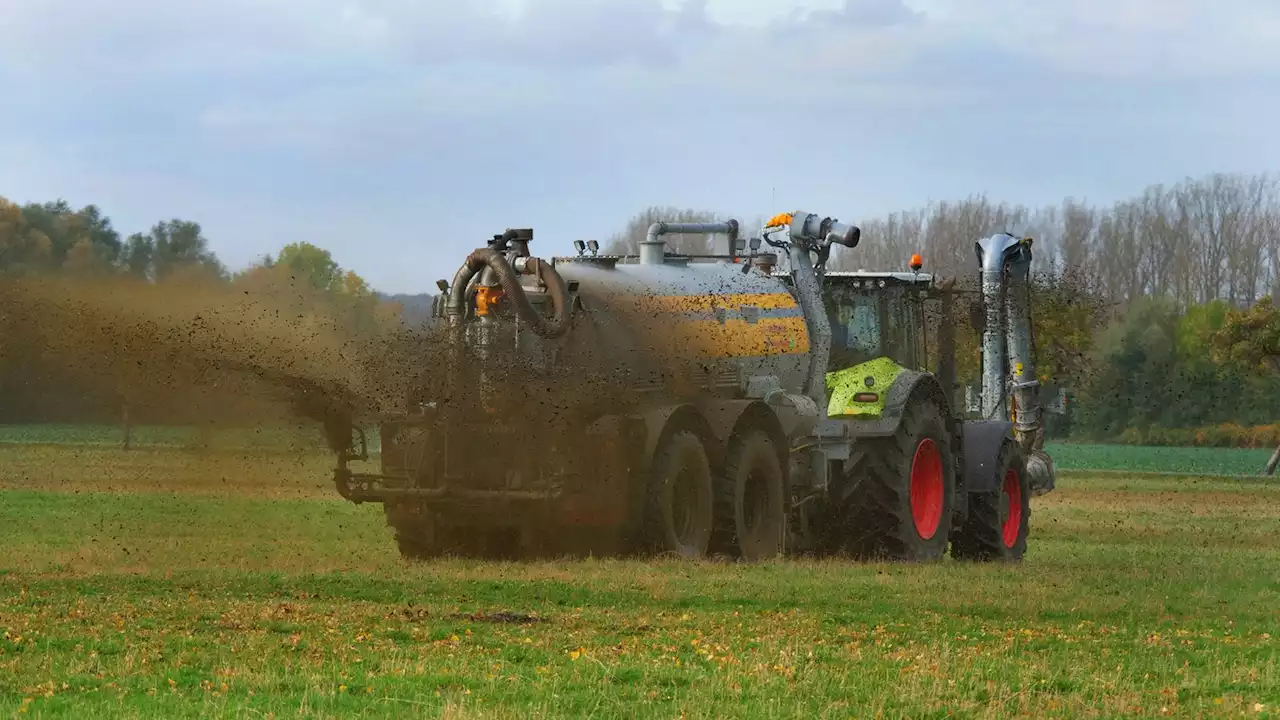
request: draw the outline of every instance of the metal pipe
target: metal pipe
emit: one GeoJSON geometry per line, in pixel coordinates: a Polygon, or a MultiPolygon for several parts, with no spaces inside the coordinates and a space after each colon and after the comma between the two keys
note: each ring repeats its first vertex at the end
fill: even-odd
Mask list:
{"type": "Polygon", "coordinates": [[[1264,474],[1268,476],[1274,475],[1277,468],[1280,464],[1280,446],[1277,446],[1276,450],[1271,457],[1264,470],[1264,474]]]}
{"type": "Polygon", "coordinates": [[[797,298],[804,314],[809,335],[811,357],[805,392],[820,408],[827,405],[825,378],[830,358],[832,342],[832,330],[822,292],[821,268],[825,266],[826,255],[832,242],[852,248],[859,244],[860,228],[807,212],[796,211],[790,214],[789,237],[794,241],[787,245],[790,271],[797,298]],[[819,257],[819,267],[815,267],[811,254],[816,252],[819,257]]]}
{"type": "Polygon", "coordinates": [[[647,240],[640,243],[640,248],[639,263],[643,265],[660,265],[664,263],[665,247],[665,242],[660,240],[654,241],[647,240]]]}
{"type": "Polygon", "coordinates": [[[1009,394],[1006,382],[1010,382],[1015,405],[1013,421],[1015,438],[1025,454],[1029,485],[1034,495],[1042,495],[1055,489],[1053,460],[1043,451],[1044,429],[1042,423],[1031,326],[1030,293],[1031,242],[1004,232],[982,240],[975,244],[981,267],[983,301],[986,309],[983,339],[983,414],[987,420],[1005,419],[1009,394]]]}
{"type": "Polygon", "coordinates": [[[552,266],[536,258],[528,257],[521,260],[524,271],[537,277],[548,286],[554,310],[554,316],[549,320],[538,312],[532,305],[523,286],[519,282],[517,272],[501,253],[491,248],[479,248],[470,255],[456,274],[445,313],[455,325],[460,324],[466,312],[466,287],[476,273],[483,269],[491,270],[504,291],[505,296],[511,300],[520,317],[531,325],[535,333],[544,338],[557,338],[563,335],[569,327],[567,314],[568,298],[567,290],[562,278],[552,266]]]}
{"type": "Polygon", "coordinates": [[[1005,294],[1006,336],[1012,393],[1015,401],[1014,413],[1015,433],[1027,451],[1042,448],[1044,430],[1042,425],[1039,386],[1032,344],[1030,302],[1029,292],[1031,257],[1029,242],[1024,241],[1010,255],[1008,283],[1005,294]]]}
{"type": "Polygon", "coordinates": [[[662,264],[662,258],[659,254],[657,263],[653,262],[654,256],[651,248],[646,255],[646,246],[652,247],[655,243],[660,249],[663,245],[661,237],[668,234],[723,234],[728,236],[729,242],[730,256],[736,256],[736,248],[739,235],[739,222],[733,218],[724,222],[714,223],[679,223],[655,222],[649,227],[646,238],[641,244],[641,264],[662,264]]]}
{"type": "Polygon", "coordinates": [[[805,393],[817,403],[819,408],[825,408],[827,403],[825,377],[831,351],[832,331],[821,292],[821,287],[810,257],[810,251],[798,243],[792,243],[789,247],[790,272],[805,319],[810,340],[811,358],[805,393]]]}
{"type": "Polygon", "coordinates": [[[1004,281],[1006,253],[1019,242],[1013,235],[1002,233],[978,241],[975,246],[980,266],[981,290],[985,313],[982,347],[982,416],[988,420],[1004,419],[1007,415],[1005,335],[1003,330],[1004,310],[1004,281]]]}

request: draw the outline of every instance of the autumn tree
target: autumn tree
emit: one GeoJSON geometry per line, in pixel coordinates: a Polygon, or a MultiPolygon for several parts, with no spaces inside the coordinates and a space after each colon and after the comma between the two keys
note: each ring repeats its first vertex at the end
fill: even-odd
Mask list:
{"type": "Polygon", "coordinates": [[[30,227],[37,230],[49,239],[50,260],[54,266],[68,267],[78,272],[104,271],[114,265],[118,258],[122,245],[119,233],[113,228],[110,220],[94,204],[75,211],[65,199],[41,204],[31,203],[22,208],[23,215],[30,227]]]}
{"type": "Polygon", "coordinates": [[[191,280],[222,279],[226,277],[226,270],[210,248],[199,223],[177,219],[156,223],[148,233],[131,235],[124,244],[120,256],[120,265],[128,272],[139,278],[159,282],[181,279],[191,280]]]}
{"type": "Polygon", "coordinates": [[[9,274],[27,274],[47,270],[52,264],[52,242],[47,235],[31,225],[21,207],[0,197],[0,271],[9,274]]]}
{"type": "Polygon", "coordinates": [[[1280,308],[1276,307],[1271,296],[1267,296],[1246,310],[1228,309],[1224,310],[1221,328],[1214,337],[1213,341],[1219,362],[1234,364],[1258,373],[1280,373],[1280,308]]]}

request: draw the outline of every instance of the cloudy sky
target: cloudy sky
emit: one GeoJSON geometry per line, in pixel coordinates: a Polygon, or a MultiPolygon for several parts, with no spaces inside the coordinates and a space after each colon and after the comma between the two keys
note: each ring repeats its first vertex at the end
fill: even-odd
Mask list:
{"type": "Polygon", "coordinates": [[[605,239],[644,206],[673,204],[730,213],[745,219],[796,207],[854,220],[977,192],[1014,202],[1049,203],[1070,195],[1105,202],[1190,175],[1280,170],[1280,0],[167,0],[0,0],[0,195],[21,202],[57,198],[100,205],[126,234],[172,216],[201,221],[219,256],[236,267],[294,240],[315,241],[386,292],[420,292],[457,266],[466,251],[507,226],[533,226],[540,255],[566,253],[574,237],[605,239]]]}

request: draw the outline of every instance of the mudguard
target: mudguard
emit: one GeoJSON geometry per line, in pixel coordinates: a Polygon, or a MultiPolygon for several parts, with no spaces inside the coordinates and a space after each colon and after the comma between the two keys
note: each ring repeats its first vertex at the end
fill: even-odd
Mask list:
{"type": "Polygon", "coordinates": [[[997,464],[1003,442],[1015,442],[1013,432],[1013,423],[1008,421],[967,421],[962,424],[964,467],[963,486],[969,493],[984,493],[996,491],[1000,485],[997,464]]]}
{"type": "Polygon", "coordinates": [[[643,466],[646,472],[664,434],[668,428],[678,425],[699,434],[707,445],[707,452],[713,464],[716,462],[715,443],[717,436],[707,419],[698,408],[691,404],[679,404],[650,408],[639,417],[644,427],[644,443],[642,457],[643,466]]]}
{"type": "Polygon", "coordinates": [[[893,435],[898,429],[908,402],[915,391],[924,383],[932,387],[928,388],[941,404],[941,410],[949,425],[951,424],[951,408],[935,376],[925,372],[903,369],[896,377],[885,394],[882,411],[875,417],[842,419],[837,421],[850,427],[852,437],[885,437],[893,435]]]}

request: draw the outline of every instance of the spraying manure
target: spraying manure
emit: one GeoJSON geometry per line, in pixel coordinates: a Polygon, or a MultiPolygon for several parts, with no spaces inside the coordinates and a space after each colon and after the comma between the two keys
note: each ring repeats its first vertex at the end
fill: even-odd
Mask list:
{"type": "Polygon", "coordinates": [[[201,391],[226,413],[245,412],[242,423],[299,419],[331,424],[334,418],[388,412],[402,405],[414,366],[409,360],[430,357],[430,335],[397,323],[353,330],[350,324],[310,308],[301,293],[236,292],[223,286],[199,283],[152,284],[129,278],[33,278],[8,279],[0,288],[0,329],[4,334],[3,352],[10,356],[24,355],[59,370],[59,376],[106,396],[122,396],[164,414],[179,413],[201,391]]]}

